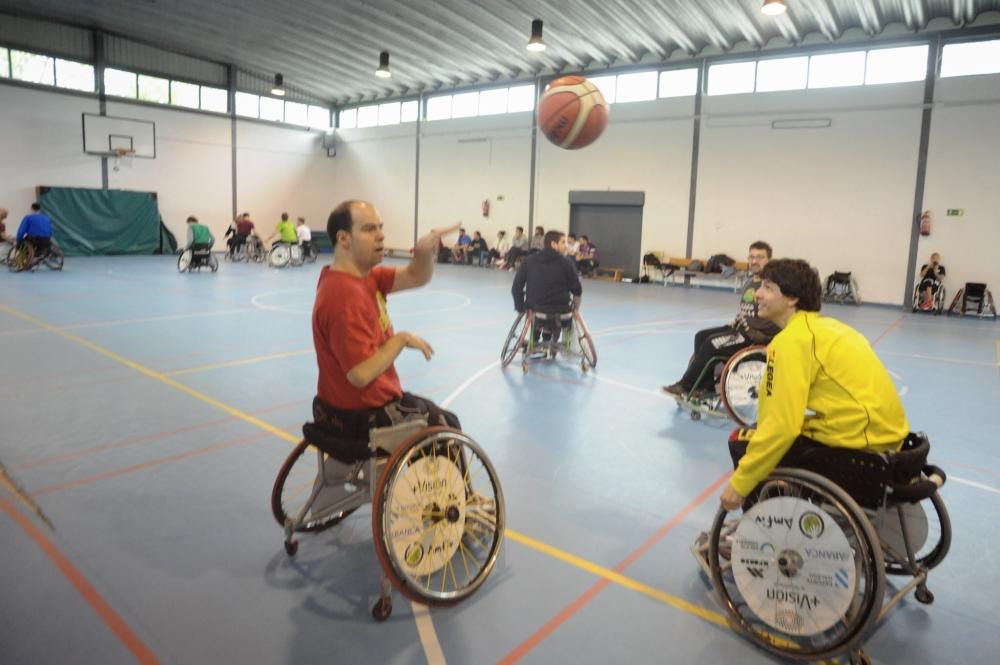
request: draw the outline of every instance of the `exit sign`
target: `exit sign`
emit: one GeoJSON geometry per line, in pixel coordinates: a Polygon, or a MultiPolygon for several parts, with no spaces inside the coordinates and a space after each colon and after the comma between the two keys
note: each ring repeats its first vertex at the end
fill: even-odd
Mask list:
{"type": "Polygon", "coordinates": [[[964,216],[964,209],[947,209],[947,216],[964,216]]]}

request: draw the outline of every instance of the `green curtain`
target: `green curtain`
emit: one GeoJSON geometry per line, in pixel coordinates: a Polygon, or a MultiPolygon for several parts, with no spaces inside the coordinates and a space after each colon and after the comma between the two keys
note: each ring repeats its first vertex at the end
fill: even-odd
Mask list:
{"type": "Polygon", "coordinates": [[[66,256],[83,256],[117,254],[152,254],[164,251],[172,252],[176,247],[176,240],[162,225],[155,196],[151,193],[114,190],[54,187],[43,192],[40,201],[43,211],[53,219],[53,237],[66,256]]]}

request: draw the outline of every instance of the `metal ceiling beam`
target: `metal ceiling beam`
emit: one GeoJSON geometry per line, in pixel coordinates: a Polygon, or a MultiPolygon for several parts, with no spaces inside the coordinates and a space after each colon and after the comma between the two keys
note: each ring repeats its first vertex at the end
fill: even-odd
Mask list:
{"type": "Polygon", "coordinates": [[[656,55],[662,59],[666,59],[669,55],[669,50],[665,47],[647,31],[647,21],[644,16],[640,14],[639,7],[631,0],[609,0],[609,2],[613,2],[619,11],[628,16],[635,24],[633,31],[638,41],[648,52],[656,55]]]}

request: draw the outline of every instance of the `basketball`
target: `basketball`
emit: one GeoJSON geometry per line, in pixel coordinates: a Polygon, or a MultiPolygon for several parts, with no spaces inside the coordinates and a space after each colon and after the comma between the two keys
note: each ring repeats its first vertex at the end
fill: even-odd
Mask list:
{"type": "Polygon", "coordinates": [[[581,76],[566,76],[553,81],[543,95],[538,108],[538,122],[541,130],[551,143],[561,148],[572,150],[582,148],[591,144],[601,135],[607,125],[608,115],[607,104],[597,87],[581,76]]]}

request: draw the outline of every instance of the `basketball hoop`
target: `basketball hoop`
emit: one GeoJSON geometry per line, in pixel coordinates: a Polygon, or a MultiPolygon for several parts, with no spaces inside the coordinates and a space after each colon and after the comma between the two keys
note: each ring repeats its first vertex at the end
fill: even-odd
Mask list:
{"type": "Polygon", "coordinates": [[[132,164],[132,160],[135,154],[135,151],[127,148],[115,148],[113,151],[113,171],[118,172],[121,166],[125,166],[126,168],[130,168],[132,164]]]}

